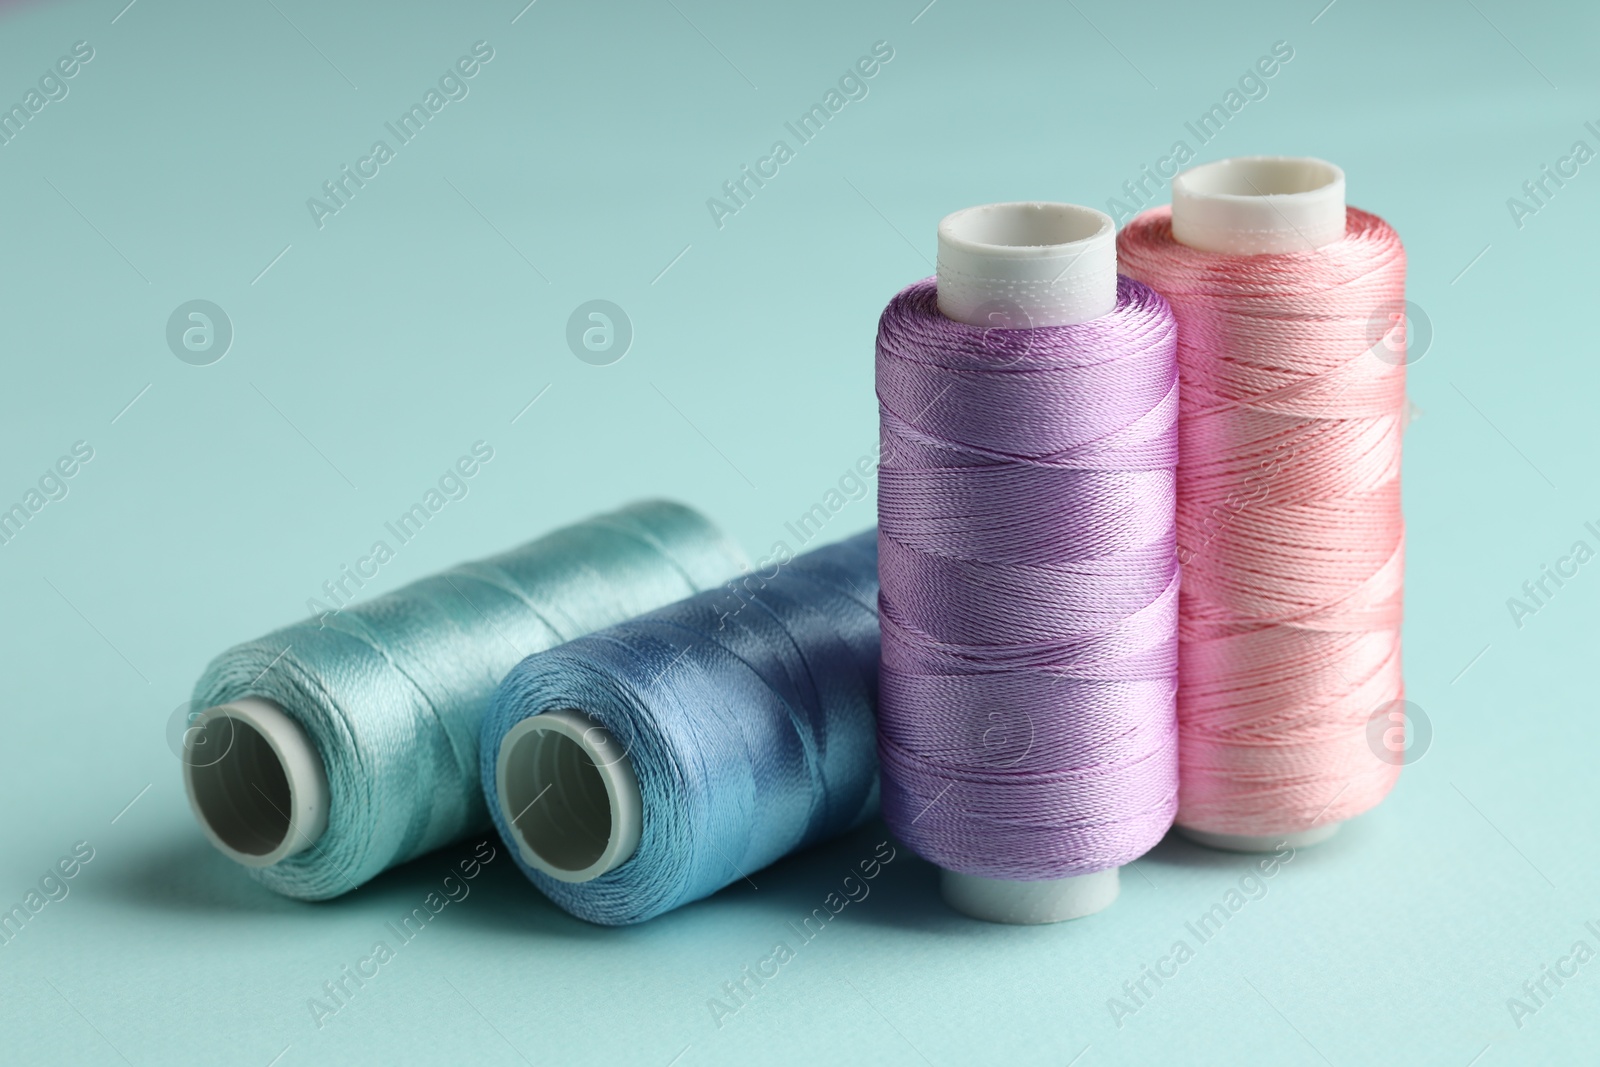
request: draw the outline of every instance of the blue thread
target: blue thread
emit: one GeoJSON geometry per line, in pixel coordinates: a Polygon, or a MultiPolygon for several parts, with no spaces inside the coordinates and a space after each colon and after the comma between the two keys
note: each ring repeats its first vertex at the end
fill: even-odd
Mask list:
{"type": "Polygon", "coordinates": [[[710,587],[746,569],[740,549],[697,512],[676,503],[649,500],[564,528],[501,555],[457,567],[329,616],[325,626],[306,621],[232,648],[212,661],[195,687],[195,707],[213,706],[250,695],[274,700],[305,730],[324,761],[331,798],[327,831],[310,849],[250,874],[273,891],[304,899],[327,899],[349,891],[388,868],[482,828],[488,821],[478,777],[477,741],[484,712],[501,678],[523,657],[710,587]]]}
{"type": "Polygon", "coordinates": [[[608,926],[639,922],[711,894],[789,853],[834,836],[877,813],[878,793],[875,723],[879,650],[877,536],[874,530],[796,558],[768,580],[752,574],[741,581],[736,602],[726,590],[710,591],[527,659],[511,671],[495,696],[483,725],[482,774],[492,816],[503,838],[514,840],[496,798],[496,762],[501,740],[518,721],[545,711],[577,708],[598,722],[627,750],[644,802],[640,842],[629,860],[587,883],[564,882],[527,866],[515,846],[509,850],[520,867],[555,904],[581,918],[608,926]]]}

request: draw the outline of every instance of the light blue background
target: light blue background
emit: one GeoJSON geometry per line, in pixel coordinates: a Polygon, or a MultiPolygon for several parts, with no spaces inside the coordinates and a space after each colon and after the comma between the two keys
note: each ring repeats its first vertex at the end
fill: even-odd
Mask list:
{"type": "MultiPolygon", "coordinates": [[[[1505,202],[1599,120],[1593,6],[1549,2],[1140,4],[983,4],[962,0],[757,5],[681,0],[585,5],[563,0],[465,5],[93,0],[0,12],[0,101],[11,102],[78,39],[96,56],[0,155],[6,238],[0,246],[0,501],[9,506],[79,438],[95,458],[0,554],[4,743],[0,750],[0,902],[9,908],[74,841],[90,841],[95,859],[0,954],[0,1058],[9,1063],[552,1063],[1277,1063],[1494,1065],[1592,1059],[1600,1027],[1600,962],[1592,962],[1518,1029],[1505,1001],[1597,925],[1595,645],[1600,563],[1591,563],[1519,630],[1505,602],[1600,518],[1593,405],[1597,381],[1594,248],[1600,164],[1589,164],[1519,231],[1505,202]],[[1393,222],[1410,249],[1409,293],[1434,330],[1409,386],[1420,414],[1407,437],[1408,693],[1432,723],[1433,744],[1382,807],[1291,863],[1120,1030],[1106,1003],[1234,884],[1247,861],[1169,840],[1125,875],[1121,901],[1095,919],[1036,930],[958,919],[937,900],[935,871],[906,852],[749,1006],[717,1028],[706,1002],[822,900],[885,833],[877,825],[636,930],[593,929],[550,908],[503,857],[319,1031],[306,1002],[436,886],[464,844],[323,906],[276,899],[206,845],[190,819],[163,728],[212,654],[290,619],[478,438],[497,457],[376,579],[386,589],[635,497],[664,494],[703,507],[759,556],[870,447],[877,433],[871,355],[876,316],[894,290],[930,272],[936,220],[962,205],[1017,198],[1105,202],[1280,39],[1295,57],[1201,154],[1315,153],[1345,167],[1352,201],[1393,222]],[[480,38],[496,58],[321,231],[304,204],[480,38]],[[895,59],[721,231],[704,203],[880,39],[895,59]],[[624,306],[637,333],[626,359],[602,368],[576,360],[563,339],[569,312],[593,297],[624,306]],[[227,358],[203,368],[178,361],[163,338],[173,308],[198,297],[225,307],[237,333],[227,358]]],[[[872,522],[870,497],[834,518],[828,540],[872,522]]]]}

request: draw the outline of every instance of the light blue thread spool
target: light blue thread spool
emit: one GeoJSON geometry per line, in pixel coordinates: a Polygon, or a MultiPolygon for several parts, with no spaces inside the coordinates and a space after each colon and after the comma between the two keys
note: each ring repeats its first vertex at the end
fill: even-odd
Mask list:
{"type": "Polygon", "coordinates": [[[208,708],[188,734],[184,762],[185,784],[201,826],[218,849],[251,869],[251,877],[277,892],[305,899],[327,899],[353,889],[384,870],[484,827],[488,821],[478,780],[478,729],[490,697],[506,672],[523,657],[718,584],[746,569],[740,549],[697,513],[676,503],[643,502],[561,529],[502,555],[456,567],[327,617],[324,626],[310,619],[232,648],[211,663],[195,688],[194,705],[208,708]]]}

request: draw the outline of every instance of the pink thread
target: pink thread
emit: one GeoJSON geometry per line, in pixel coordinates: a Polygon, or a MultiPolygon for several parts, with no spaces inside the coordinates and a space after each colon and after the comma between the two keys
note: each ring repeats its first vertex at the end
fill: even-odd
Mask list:
{"type": "Polygon", "coordinates": [[[1177,534],[1181,564],[1179,693],[1180,781],[1178,823],[1205,832],[1260,835],[1293,832],[1350,818],[1376,805],[1391,790],[1400,768],[1370,749],[1365,728],[1374,711],[1403,697],[1400,645],[1403,551],[1400,481],[1405,377],[1403,337],[1388,336],[1386,360],[1373,352],[1404,300],[1405,256],[1398,235],[1377,216],[1349,208],[1345,237],[1316,251],[1250,256],[1221,255],[1188,248],[1172,238],[1170,207],[1138,215],[1118,237],[1120,269],[1166,296],[1179,322],[1180,417],[1177,534]]]}

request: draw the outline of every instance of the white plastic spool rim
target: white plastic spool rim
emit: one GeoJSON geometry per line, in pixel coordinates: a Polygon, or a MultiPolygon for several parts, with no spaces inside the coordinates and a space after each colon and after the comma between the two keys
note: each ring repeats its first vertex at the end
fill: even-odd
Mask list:
{"type": "Polygon", "coordinates": [[[580,711],[560,709],[531,716],[514,725],[501,740],[496,763],[496,797],[520,856],[532,867],[564,882],[589,882],[629,860],[637,847],[642,827],[642,800],[638,782],[625,748],[604,728],[580,711]]]}
{"type": "Polygon", "coordinates": [[[182,757],[186,793],[198,823],[213,845],[236,862],[252,867],[268,867],[313,846],[326,830],[330,797],[323,761],[303,729],[274,702],[258,697],[246,697],[201,711],[185,733],[182,757]]]}
{"type": "Polygon", "coordinates": [[[1345,234],[1346,193],[1344,172],[1333,164],[1313,157],[1234,157],[1198,166],[1178,174],[1172,181],[1172,229],[1175,240],[1196,250],[1233,255],[1251,255],[1307,251],[1339,241],[1345,234]]]}
{"type": "Polygon", "coordinates": [[[971,325],[1013,329],[1075,324],[1104,316],[1115,308],[1117,291],[1115,227],[1108,215],[1087,207],[1053,202],[1016,202],[975,206],[952,213],[939,222],[936,273],[939,311],[948,318],[971,325]]]}

